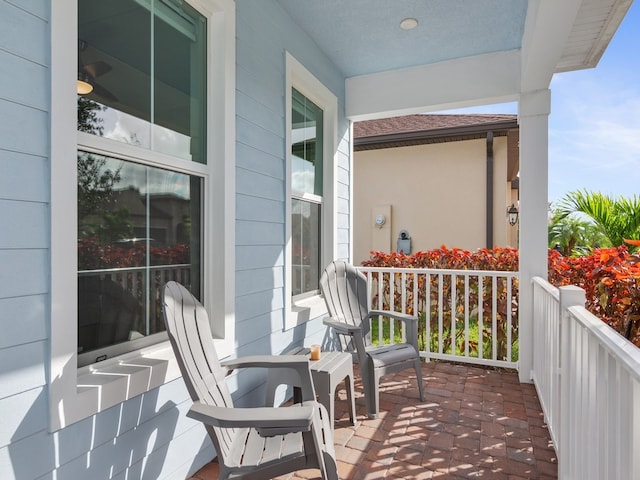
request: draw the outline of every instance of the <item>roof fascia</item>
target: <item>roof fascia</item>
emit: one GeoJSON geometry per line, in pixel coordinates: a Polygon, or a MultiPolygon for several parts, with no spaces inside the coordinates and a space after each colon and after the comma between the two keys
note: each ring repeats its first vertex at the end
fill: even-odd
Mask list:
{"type": "Polygon", "coordinates": [[[416,142],[441,139],[445,142],[447,138],[454,137],[471,137],[475,135],[491,132],[498,133],[518,128],[518,122],[514,119],[480,124],[415,131],[379,135],[364,137],[354,137],[354,148],[358,148],[369,147],[377,145],[410,142],[416,142]]]}

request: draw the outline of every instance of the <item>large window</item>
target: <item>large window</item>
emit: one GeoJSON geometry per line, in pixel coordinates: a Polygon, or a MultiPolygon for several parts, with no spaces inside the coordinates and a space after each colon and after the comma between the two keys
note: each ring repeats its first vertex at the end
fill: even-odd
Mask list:
{"type": "Polygon", "coordinates": [[[206,164],[206,51],[207,23],[205,17],[185,3],[171,0],[112,0],[108,2],[80,0],[78,4],[78,96],[77,100],[79,141],[77,158],[78,268],[78,359],[80,365],[99,361],[163,339],[164,324],[161,311],[161,288],[169,280],[181,281],[199,298],[201,285],[203,174],[198,164],[206,164]]]}
{"type": "Polygon", "coordinates": [[[230,356],[235,344],[234,306],[235,120],[235,4],[233,0],[57,0],[51,4],[51,246],[50,315],[51,319],[48,378],[50,430],[54,431],[178,378],[180,374],[163,326],[160,308],[160,285],[173,278],[187,285],[207,307],[219,355],[230,356]]]}
{"type": "Polygon", "coordinates": [[[337,219],[335,199],[337,140],[337,97],[294,57],[286,53],[287,146],[287,192],[288,200],[286,208],[287,220],[286,230],[287,238],[285,283],[285,329],[326,314],[326,306],[319,293],[319,277],[326,264],[334,259],[337,219]]]}
{"type": "Polygon", "coordinates": [[[318,293],[322,242],[321,237],[321,224],[323,184],[323,111],[297,90],[292,89],[291,172],[291,183],[292,197],[291,202],[292,296],[318,293]]]}

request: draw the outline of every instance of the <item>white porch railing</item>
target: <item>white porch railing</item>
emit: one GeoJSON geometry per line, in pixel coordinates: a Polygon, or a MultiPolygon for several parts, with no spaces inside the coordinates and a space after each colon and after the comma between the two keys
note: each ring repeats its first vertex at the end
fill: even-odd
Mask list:
{"type": "Polygon", "coordinates": [[[557,289],[541,278],[534,278],[534,380],[559,459],[559,479],[638,479],[640,473],[640,350],[584,308],[584,292],[576,287],[563,287],[557,289]]]}
{"type": "MultiPolygon", "coordinates": [[[[396,269],[392,268],[358,267],[367,277],[369,289],[369,304],[372,309],[400,311],[418,316],[421,355],[427,359],[441,359],[495,366],[517,368],[518,352],[518,272],[504,271],[448,270],[409,268],[396,269]]],[[[394,323],[379,317],[377,329],[378,342],[400,340],[402,333],[397,331],[394,323]]]]}
{"type": "Polygon", "coordinates": [[[161,315],[161,292],[165,283],[171,280],[177,281],[185,285],[190,285],[191,279],[191,264],[176,264],[174,265],[164,265],[145,267],[132,267],[90,270],[78,271],[78,277],[85,279],[94,278],[102,280],[109,280],[121,287],[123,291],[127,292],[138,301],[141,307],[145,321],[145,335],[164,330],[164,321],[161,315]]]}

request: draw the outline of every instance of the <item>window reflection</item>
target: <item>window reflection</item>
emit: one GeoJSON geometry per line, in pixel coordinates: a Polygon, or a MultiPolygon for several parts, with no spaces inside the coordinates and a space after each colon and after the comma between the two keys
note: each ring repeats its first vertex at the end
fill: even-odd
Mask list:
{"type": "Polygon", "coordinates": [[[320,230],[320,204],[294,199],[292,203],[292,296],[319,290],[320,252],[319,238],[320,230]]]}
{"type": "Polygon", "coordinates": [[[89,94],[78,97],[78,130],[205,164],[206,140],[206,22],[204,17],[186,3],[167,0],[111,0],[107,2],[80,0],[78,4],[79,19],[78,76],[87,80],[94,88],[89,94]],[[85,114],[89,101],[93,107],[90,119],[85,114]]]}
{"type": "Polygon", "coordinates": [[[78,155],[78,271],[79,324],[78,351],[85,352],[151,335],[164,330],[160,301],[160,289],[168,280],[176,280],[189,286],[194,294],[199,295],[201,179],[188,175],[80,151],[78,155]]]}

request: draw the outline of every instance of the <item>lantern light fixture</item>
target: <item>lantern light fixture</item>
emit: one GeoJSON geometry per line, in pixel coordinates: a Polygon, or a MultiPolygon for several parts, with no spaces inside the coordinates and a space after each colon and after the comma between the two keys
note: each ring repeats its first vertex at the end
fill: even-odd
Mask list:
{"type": "Polygon", "coordinates": [[[512,202],[511,206],[507,208],[507,215],[508,221],[511,226],[513,226],[518,222],[519,212],[516,206],[512,202]]]}

